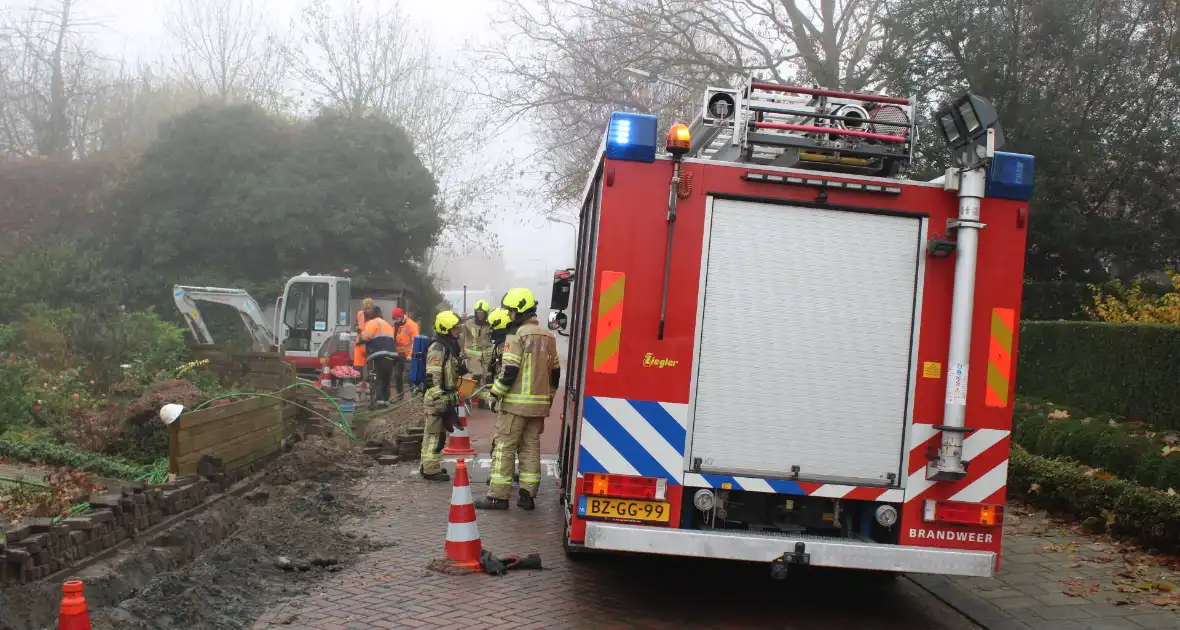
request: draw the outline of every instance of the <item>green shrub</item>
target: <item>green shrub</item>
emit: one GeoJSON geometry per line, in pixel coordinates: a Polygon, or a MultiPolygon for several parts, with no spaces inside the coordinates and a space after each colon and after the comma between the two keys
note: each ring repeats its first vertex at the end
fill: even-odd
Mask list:
{"type": "Polygon", "coordinates": [[[1058,460],[1037,456],[1015,445],[1011,451],[1008,482],[1009,496],[1054,512],[1069,514],[1078,520],[1098,519],[1114,537],[1136,541],[1142,545],[1169,553],[1180,552],[1180,496],[1153,489],[1143,488],[1117,477],[1104,478],[1067,460],[1058,460]]]}
{"type": "Polygon", "coordinates": [[[137,396],[146,386],[161,378],[170,378],[170,374],[187,360],[187,349],[184,342],[184,330],[163,320],[152,311],[122,312],[89,312],[85,319],[86,336],[79,336],[78,351],[81,360],[102,385],[116,385],[120,391],[137,396]]]}
{"type": "Polygon", "coordinates": [[[128,480],[137,478],[147,473],[147,468],[120,458],[100,455],[79,449],[68,445],[29,440],[12,440],[0,439],[0,458],[70,468],[94,473],[100,476],[128,480]]]}
{"type": "Polygon", "coordinates": [[[1111,415],[1088,415],[1077,409],[1053,404],[1042,400],[1019,397],[1015,406],[1013,433],[1014,442],[1034,454],[1055,458],[1067,458],[1143,485],[1165,490],[1171,488],[1180,490],[1180,452],[1165,457],[1164,449],[1180,436],[1166,432],[1158,432],[1140,423],[1123,422],[1111,415]]]}
{"type": "Polygon", "coordinates": [[[9,427],[26,423],[35,405],[36,399],[29,389],[35,368],[29,362],[14,354],[7,353],[0,361],[0,433],[9,427]]]}
{"type": "Polygon", "coordinates": [[[1162,429],[1180,429],[1180,327],[1160,324],[1114,324],[1091,322],[1025,322],[1021,325],[1017,383],[1022,394],[1075,404],[1088,409],[1099,409],[1151,424],[1162,429]]]}

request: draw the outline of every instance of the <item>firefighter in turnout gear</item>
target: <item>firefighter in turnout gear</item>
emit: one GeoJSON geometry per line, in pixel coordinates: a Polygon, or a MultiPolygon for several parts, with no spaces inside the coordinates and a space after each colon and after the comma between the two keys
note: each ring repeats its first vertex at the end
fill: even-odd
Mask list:
{"type": "Polygon", "coordinates": [[[489,305],[486,300],[481,299],[474,305],[474,315],[464,322],[461,330],[460,339],[467,362],[468,374],[478,380],[484,376],[489,359],[491,347],[490,342],[489,305]]]}
{"type": "Polygon", "coordinates": [[[486,300],[480,299],[474,306],[474,316],[466,320],[461,327],[460,341],[468,374],[478,382],[483,381],[490,360],[491,346],[490,342],[489,305],[486,300]]]}
{"type": "Polygon", "coordinates": [[[488,315],[489,333],[489,342],[488,361],[486,365],[486,373],[483,382],[489,386],[493,384],[499,370],[504,343],[510,331],[511,318],[507,309],[501,307],[494,310],[488,315]]]}
{"type": "Polygon", "coordinates": [[[540,438],[560,377],[560,364],[554,335],[540,326],[536,315],[537,301],[528,288],[517,288],[508,292],[502,302],[517,327],[505,340],[501,361],[501,369],[490,391],[499,410],[495,432],[492,467],[487,497],[475,503],[478,509],[506,509],[512,485],[515,460],[519,454],[519,507],[531,510],[540,485],[540,438]]]}
{"type": "MultiPolygon", "coordinates": [[[[507,309],[501,308],[494,309],[487,318],[491,329],[490,335],[491,349],[484,384],[488,387],[492,386],[499,371],[504,343],[508,334],[515,328],[511,326],[511,318],[507,309]]],[[[490,407],[493,401],[490,391],[485,390],[482,396],[485,403],[490,407]]],[[[492,452],[495,452],[495,439],[493,435],[492,446],[492,452]]],[[[514,480],[518,481],[517,477],[514,473],[514,480]]]]}
{"type": "Polygon", "coordinates": [[[458,392],[459,378],[466,372],[460,361],[459,332],[459,318],[453,311],[443,311],[436,316],[434,327],[435,334],[426,356],[425,394],[423,400],[426,416],[421,447],[421,464],[420,471],[423,478],[432,481],[450,481],[450,476],[441,466],[441,453],[444,443],[445,432],[450,432],[458,421],[458,406],[460,402],[458,392]]]}

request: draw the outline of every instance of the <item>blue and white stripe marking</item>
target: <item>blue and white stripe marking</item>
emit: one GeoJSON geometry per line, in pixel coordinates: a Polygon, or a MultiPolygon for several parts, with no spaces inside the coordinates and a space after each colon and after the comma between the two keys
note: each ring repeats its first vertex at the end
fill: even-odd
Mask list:
{"type": "Polygon", "coordinates": [[[687,440],[687,405],[587,396],[584,400],[582,431],[579,458],[579,473],[597,472],[636,475],[667,478],[673,484],[681,484],[684,465],[684,451],[687,440]]]}
{"type": "MultiPolygon", "coordinates": [[[[666,478],[670,484],[697,487],[725,488],[758,492],[842,498],[858,487],[836,484],[801,484],[788,480],[691,473],[685,472],[685,450],[688,442],[687,429],[688,405],[601,397],[585,397],[578,473],[612,473],[666,478]]],[[[925,468],[919,468],[908,479],[905,489],[882,489],[876,500],[890,502],[908,501],[918,496],[933,483],[925,479],[925,468]]],[[[1008,435],[1007,431],[979,430],[966,440],[963,452],[977,455],[1008,435]]],[[[917,449],[937,433],[931,425],[915,424],[910,427],[909,449],[917,449]]],[[[987,478],[989,482],[981,492],[993,492],[1003,484],[1002,470],[987,478]]],[[[963,490],[964,500],[969,492],[963,490]]]]}

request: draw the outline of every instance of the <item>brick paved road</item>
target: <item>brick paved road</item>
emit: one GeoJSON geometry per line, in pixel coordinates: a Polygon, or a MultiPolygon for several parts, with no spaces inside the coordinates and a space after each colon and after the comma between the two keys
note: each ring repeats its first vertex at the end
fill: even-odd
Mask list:
{"type": "MultiPolygon", "coordinates": [[[[417,481],[407,465],[377,469],[364,481],[363,492],[383,507],[372,517],[349,525],[390,546],[331,576],[317,593],[274,607],[260,617],[254,629],[306,629],[465,628],[723,628],[967,630],[977,627],[905,579],[883,584],[857,574],[825,571],[779,583],[771,580],[765,567],[684,560],[598,556],[571,563],[562,553],[559,540],[562,523],[551,481],[547,481],[535,512],[512,511],[480,515],[479,525],[485,547],[499,554],[540,552],[548,569],[493,577],[484,575],[446,576],[425,569],[442,551],[450,487],[417,481]]],[[[476,497],[485,490],[482,484],[472,485],[476,497]]]]}

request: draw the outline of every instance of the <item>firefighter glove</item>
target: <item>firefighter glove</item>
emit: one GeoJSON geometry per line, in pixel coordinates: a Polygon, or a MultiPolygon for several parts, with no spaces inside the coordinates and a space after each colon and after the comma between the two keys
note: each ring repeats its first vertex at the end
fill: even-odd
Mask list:
{"type": "Polygon", "coordinates": [[[442,416],[442,421],[443,427],[447,433],[453,432],[457,423],[458,417],[457,405],[453,404],[448,404],[442,416]]]}

